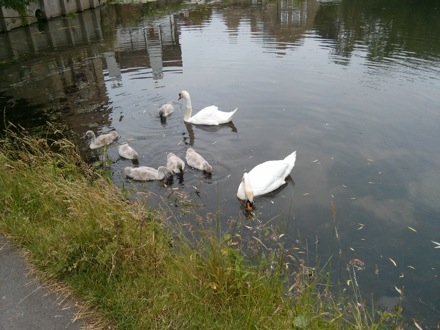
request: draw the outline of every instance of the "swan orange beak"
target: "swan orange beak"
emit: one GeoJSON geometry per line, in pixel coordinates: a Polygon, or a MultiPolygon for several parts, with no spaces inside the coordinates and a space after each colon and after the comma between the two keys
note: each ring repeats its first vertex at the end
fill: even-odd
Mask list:
{"type": "Polygon", "coordinates": [[[250,211],[249,212],[253,210],[253,202],[251,202],[247,200],[245,203],[245,207],[246,211],[250,211]]]}

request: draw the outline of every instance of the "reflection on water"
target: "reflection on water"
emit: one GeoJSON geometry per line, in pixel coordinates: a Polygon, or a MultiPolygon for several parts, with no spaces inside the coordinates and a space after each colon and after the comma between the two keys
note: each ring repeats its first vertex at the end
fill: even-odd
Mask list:
{"type": "MultiPolygon", "coordinates": [[[[287,243],[308,246],[311,261],[316,251],[320,260],[332,260],[332,274],[342,283],[346,282],[346,266],[356,259],[364,262],[364,268],[355,272],[365,301],[373,294],[380,305],[393,304],[399,295],[395,288],[405,287],[404,306],[408,315],[417,319],[427,328],[435,328],[440,308],[439,260],[434,242],[440,242],[439,166],[438,140],[440,69],[440,10],[433,1],[318,1],[279,0],[275,1],[240,1],[193,6],[170,2],[109,6],[17,30],[0,36],[1,103],[14,98],[3,108],[8,119],[30,127],[58,117],[76,132],[79,144],[89,158],[100,157],[98,152],[90,152],[83,137],[88,128],[102,134],[116,128],[121,137],[119,143],[127,142],[140,153],[139,165],[157,167],[166,163],[166,154],[171,151],[184,160],[187,147],[193,146],[215,168],[211,177],[190,168],[169,187],[157,182],[133,183],[139,192],[149,191],[160,197],[186,193],[202,205],[201,213],[220,214],[225,229],[233,219],[243,217],[243,207],[235,195],[243,172],[266,160],[277,159],[297,149],[298,161],[285,186],[256,200],[255,220],[248,220],[249,228],[268,223],[283,229],[287,243]],[[176,99],[183,88],[191,93],[195,110],[213,104],[225,109],[239,108],[232,123],[213,127],[184,124],[185,106],[176,99]],[[176,111],[162,122],[158,115],[159,107],[168,100],[173,102],[176,111]]],[[[108,149],[115,184],[129,186],[122,169],[132,162],[120,159],[115,145],[108,149]]],[[[244,226],[242,235],[252,241],[252,230],[244,226]]]]}

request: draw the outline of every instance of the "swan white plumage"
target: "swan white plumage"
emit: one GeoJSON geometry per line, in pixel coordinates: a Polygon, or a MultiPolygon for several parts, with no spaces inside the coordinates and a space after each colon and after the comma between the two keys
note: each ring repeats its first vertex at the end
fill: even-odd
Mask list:
{"type": "Polygon", "coordinates": [[[127,144],[129,143],[124,143],[118,147],[118,152],[120,156],[121,157],[126,159],[137,160],[139,159],[139,155],[138,154],[132,147],[127,144]]]}
{"type": "Polygon", "coordinates": [[[119,137],[118,133],[115,131],[113,131],[107,134],[103,134],[97,137],[96,137],[94,132],[90,130],[89,129],[86,133],[87,137],[91,138],[90,145],[89,144],[90,149],[96,149],[101,148],[112,143],[113,142],[119,137]]]}
{"type": "Polygon", "coordinates": [[[296,151],[294,151],[284,159],[267,161],[256,166],[248,173],[244,173],[242,180],[238,188],[237,195],[238,198],[245,201],[247,209],[251,211],[254,201],[254,197],[266,194],[276,189],[285,184],[285,179],[290,173],[295,165],[296,157],[296,151]]]}
{"type": "Polygon", "coordinates": [[[185,167],[185,162],[180,158],[173,153],[171,152],[167,154],[167,167],[175,173],[177,174],[182,173],[185,167]]]}
{"type": "Polygon", "coordinates": [[[159,180],[168,179],[173,174],[171,170],[164,166],[160,166],[156,169],[151,167],[141,166],[139,167],[125,167],[124,172],[127,176],[133,180],[142,181],[159,180]]]}
{"type": "Polygon", "coordinates": [[[186,154],[186,160],[188,164],[189,165],[194,168],[204,171],[208,173],[212,173],[212,166],[199,154],[192,148],[188,148],[186,154]]]}
{"type": "Polygon", "coordinates": [[[184,90],[179,93],[179,100],[183,98],[186,102],[186,110],[184,118],[184,121],[189,123],[203,125],[217,125],[227,123],[231,121],[233,116],[238,108],[230,112],[219,111],[217,106],[213,105],[206,107],[197,112],[193,117],[192,115],[192,107],[190,95],[187,91],[184,90]]]}
{"type": "Polygon", "coordinates": [[[166,117],[172,113],[174,112],[174,107],[171,101],[169,101],[161,106],[159,110],[159,115],[161,118],[166,117]]]}

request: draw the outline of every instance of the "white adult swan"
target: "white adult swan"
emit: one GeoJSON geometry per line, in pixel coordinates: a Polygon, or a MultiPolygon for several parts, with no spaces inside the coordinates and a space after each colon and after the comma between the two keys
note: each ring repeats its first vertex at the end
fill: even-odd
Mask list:
{"type": "Polygon", "coordinates": [[[212,173],[212,166],[199,154],[192,148],[188,148],[186,154],[186,160],[188,164],[189,165],[194,168],[204,171],[208,173],[212,173]]]}
{"type": "Polygon", "coordinates": [[[124,143],[118,147],[118,152],[120,157],[127,159],[135,160],[139,160],[139,156],[137,152],[131,147],[127,144],[129,143],[124,143]]]}
{"type": "Polygon", "coordinates": [[[237,195],[238,199],[245,200],[247,210],[252,210],[254,199],[254,197],[266,194],[278,188],[285,183],[285,179],[290,173],[295,165],[296,157],[296,151],[295,151],[282,160],[275,160],[267,161],[256,166],[248,173],[244,173],[242,180],[238,188],[237,195]]]}
{"type": "Polygon", "coordinates": [[[86,137],[91,138],[90,145],[89,144],[90,149],[96,149],[101,148],[112,143],[113,142],[119,137],[118,133],[115,131],[113,131],[107,134],[103,134],[97,137],[96,137],[94,132],[90,130],[89,129],[86,133],[86,137]]]}
{"type": "Polygon", "coordinates": [[[184,118],[184,121],[189,123],[203,125],[217,125],[227,123],[231,121],[234,114],[237,110],[237,108],[230,112],[225,112],[218,110],[217,106],[213,105],[206,107],[197,112],[194,116],[191,117],[192,111],[192,106],[190,96],[187,91],[184,90],[179,93],[179,100],[183,98],[186,102],[186,110],[184,118]]]}
{"type": "Polygon", "coordinates": [[[162,118],[166,117],[172,113],[174,112],[174,107],[171,101],[169,101],[161,106],[159,110],[159,116],[162,118]]]}
{"type": "Polygon", "coordinates": [[[167,168],[168,168],[174,172],[174,173],[179,174],[183,172],[185,165],[184,161],[173,153],[171,152],[167,154],[167,168]]]}
{"type": "Polygon", "coordinates": [[[156,169],[151,167],[141,166],[139,167],[125,167],[124,171],[125,175],[133,180],[141,181],[158,180],[168,179],[173,174],[171,170],[164,166],[160,166],[156,169]]]}

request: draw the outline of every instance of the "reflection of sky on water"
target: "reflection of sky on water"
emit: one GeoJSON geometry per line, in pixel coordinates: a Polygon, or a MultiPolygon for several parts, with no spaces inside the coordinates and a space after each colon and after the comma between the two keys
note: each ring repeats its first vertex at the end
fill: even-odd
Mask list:
{"type": "MultiPolygon", "coordinates": [[[[331,52],[332,44],[314,34],[307,34],[281,57],[277,51],[269,52],[259,50],[260,45],[270,46],[271,42],[259,42],[259,34],[253,34],[244,21],[235,31],[234,42],[226,41],[220,33],[221,23],[214,14],[202,32],[187,28],[181,36],[184,60],[184,71],[201,95],[209,95],[211,99],[223,92],[230,103],[245,101],[240,107],[235,120],[239,134],[237,144],[246,146],[241,155],[243,171],[274,154],[286,154],[289,145],[298,150],[298,162],[292,174],[295,185],[291,182],[277,195],[260,198],[261,219],[269,219],[282,209],[285,218],[290,219],[287,232],[291,238],[299,237],[313,241],[315,235],[320,236],[319,255],[325,259],[330,254],[337,255],[337,245],[334,238],[331,220],[330,201],[334,199],[337,212],[337,224],[345,262],[355,257],[366,261],[366,270],[358,274],[364,289],[373,291],[382,302],[390,301],[398,295],[393,286],[406,286],[405,307],[413,311],[410,301],[427,299],[435,302],[436,298],[431,292],[434,287],[438,288],[437,277],[439,265],[431,242],[438,231],[439,207],[437,202],[440,184],[435,174],[440,162],[437,150],[437,143],[439,136],[436,97],[439,84],[436,65],[429,61],[413,58],[411,53],[400,52],[399,56],[391,55],[384,61],[370,61],[365,52],[367,48],[362,45],[356,46],[350,58],[331,52]],[[226,59],[228,52],[235,60],[220,72],[216,72],[216,80],[212,82],[209,70],[226,59]],[[229,88],[209,93],[209,86],[229,80],[229,88]],[[208,46],[196,54],[190,50],[202,41],[208,46]],[[407,227],[416,228],[416,233],[407,227]]],[[[435,306],[426,313],[435,316],[435,306]]],[[[233,183],[240,177],[232,173],[233,183]]]]}

